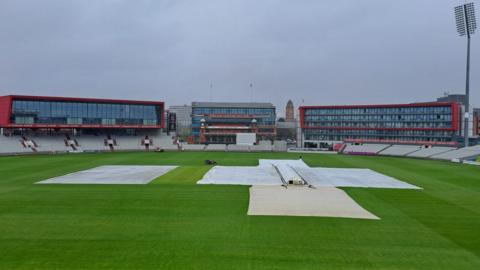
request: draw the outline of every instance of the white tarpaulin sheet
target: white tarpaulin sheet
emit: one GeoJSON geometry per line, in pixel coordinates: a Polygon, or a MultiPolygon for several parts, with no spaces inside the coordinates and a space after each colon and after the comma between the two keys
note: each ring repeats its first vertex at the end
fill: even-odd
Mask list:
{"type": "Polygon", "coordinates": [[[259,166],[262,167],[264,166],[269,167],[273,164],[274,165],[279,166],[286,165],[291,166],[297,168],[310,168],[307,164],[303,162],[304,161],[300,159],[298,160],[276,160],[264,159],[260,159],[259,162],[259,166]]]}
{"type": "Polygon", "coordinates": [[[418,189],[418,187],[374,171],[369,169],[355,169],[333,168],[297,168],[297,172],[311,185],[318,187],[354,187],[377,188],[389,188],[412,189],[418,189]]]}
{"type": "Polygon", "coordinates": [[[68,174],[63,176],[51,178],[43,181],[38,182],[38,184],[145,184],[177,167],[178,166],[135,166],[113,165],[111,166],[101,166],[91,169],[68,174]]]}
{"type": "Polygon", "coordinates": [[[276,171],[273,166],[263,167],[250,167],[228,166],[216,166],[211,169],[204,175],[203,179],[197,182],[199,184],[220,184],[243,185],[283,185],[280,177],[276,171]]]}
{"type": "Polygon", "coordinates": [[[418,189],[418,187],[398,180],[369,169],[324,168],[311,168],[301,160],[267,160],[261,159],[258,166],[252,167],[214,166],[197,184],[220,184],[243,185],[281,185],[282,183],[280,176],[273,165],[277,167],[285,180],[296,177],[306,180],[310,185],[318,187],[355,187],[378,188],[391,188],[418,189]]]}
{"type": "Polygon", "coordinates": [[[303,162],[303,160],[272,160],[260,159],[259,162],[259,167],[270,167],[274,166],[278,171],[277,173],[279,173],[287,183],[291,180],[300,180],[299,175],[296,173],[295,168],[309,168],[308,165],[303,162]]]}

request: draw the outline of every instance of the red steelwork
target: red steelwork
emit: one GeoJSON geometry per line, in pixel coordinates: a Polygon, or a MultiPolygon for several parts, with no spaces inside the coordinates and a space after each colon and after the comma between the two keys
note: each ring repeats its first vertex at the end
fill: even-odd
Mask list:
{"type": "Polygon", "coordinates": [[[303,128],[304,128],[304,114],[305,108],[304,106],[300,106],[299,108],[300,114],[300,127],[303,128]]]}
{"type": "Polygon", "coordinates": [[[156,101],[121,100],[115,99],[82,98],[62,97],[40,96],[14,95],[7,96],[0,96],[0,127],[15,128],[158,128],[164,128],[165,123],[164,118],[164,102],[156,101]],[[35,124],[31,125],[15,124],[11,124],[10,121],[13,100],[32,101],[47,101],[72,102],[95,103],[127,104],[138,105],[155,105],[160,107],[159,117],[161,125],[93,125],[75,124],[71,125],[63,124],[55,125],[57,124],[35,124]]]}
{"type": "Polygon", "coordinates": [[[324,129],[347,130],[409,130],[432,131],[457,131],[459,127],[458,119],[458,104],[453,102],[430,102],[428,103],[397,104],[367,105],[350,105],[328,106],[303,106],[299,107],[300,113],[300,124],[302,129],[324,129]],[[452,114],[452,128],[396,128],[354,127],[346,127],[324,126],[326,127],[318,126],[305,126],[304,123],[305,109],[352,109],[375,108],[393,108],[416,107],[441,107],[444,106],[450,106],[452,114]]]}
{"type": "Polygon", "coordinates": [[[460,126],[459,121],[459,107],[457,103],[452,103],[451,107],[452,113],[452,129],[456,131],[459,130],[460,126]]]}
{"type": "Polygon", "coordinates": [[[12,97],[10,96],[1,96],[0,99],[0,127],[9,124],[10,114],[11,116],[11,111],[12,97]]]}

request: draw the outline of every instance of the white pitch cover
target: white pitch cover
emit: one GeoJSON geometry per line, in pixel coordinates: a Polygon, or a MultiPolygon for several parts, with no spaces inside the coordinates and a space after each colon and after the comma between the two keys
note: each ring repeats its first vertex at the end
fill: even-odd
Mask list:
{"type": "Polygon", "coordinates": [[[261,159],[258,166],[216,166],[206,173],[203,178],[196,183],[201,184],[218,184],[241,185],[281,185],[282,183],[280,176],[273,166],[274,165],[278,168],[284,179],[299,178],[306,180],[311,185],[317,187],[352,187],[375,188],[419,189],[419,187],[415,186],[369,169],[343,168],[320,168],[322,167],[311,168],[301,160],[271,160],[261,159]]]}

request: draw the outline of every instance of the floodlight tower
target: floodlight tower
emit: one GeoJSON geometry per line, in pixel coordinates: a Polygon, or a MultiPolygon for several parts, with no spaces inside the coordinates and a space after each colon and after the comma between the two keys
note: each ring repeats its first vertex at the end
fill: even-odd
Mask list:
{"type": "Polygon", "coordinates": [[[467,35],[467,53],[466,76],[466,82],[465,89],[466,87],[465,104],[465,116],[464,133],[465,147],[469,146],[468,145],[468,131],[469,121],[468,123],[470,117],[469,112],[469,101],[470,61],[470,43],[471,35],[474,34],[476,27],[476,22],[474,8],[474,3],[466,3],[466,4],[458,6],[454,8],[455,14],[457,31],[461,37],[467,35]]]}

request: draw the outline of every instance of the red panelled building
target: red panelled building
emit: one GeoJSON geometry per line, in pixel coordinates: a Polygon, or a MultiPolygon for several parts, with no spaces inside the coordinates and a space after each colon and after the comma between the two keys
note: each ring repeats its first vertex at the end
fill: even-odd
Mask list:
{"type": "Polygon", "coordinates": [[[123,100],[83,98],[9,95],[0,97],[0,128],[11,131],[20,130],[57,130],[64,129],[89,130],[101,130],[105,129],[112,130],[116,129],[120,130],[151,129],[160,129],[164,127],[164,102],[123,100]]]}
{"type": "Polygon", "coordinates": [[[459,107],[457,103],[451,102],[432,102],[428,103],[397,104],[383,105],[359,105],[337,106],[300,106],[300,122],[302,133],[303,147],[317,147],[321,145],[344,141],[354,142],[396,143],[417,144],[456,145],[459,134],[459,107]]]}
{"type": "Polygon", "coordinates": [[[473,113],[473,135],[475,136],[479,136],[480,134],[480,109],[476,108],[473,113]]]}

